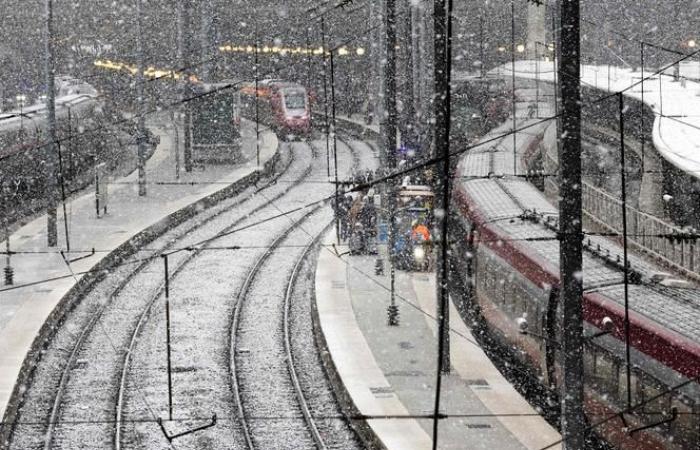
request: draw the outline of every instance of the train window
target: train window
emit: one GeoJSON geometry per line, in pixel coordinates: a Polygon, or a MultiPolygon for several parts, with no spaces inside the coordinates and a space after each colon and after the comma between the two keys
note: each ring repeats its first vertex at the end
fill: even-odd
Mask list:
{"type": "Polygon", "coordinates": [[[601,352],[597,354],[595,375],[598,385],[598,390],[608,401],[615,402],[617,393],[618,368],[616,363],[610,354],[606,352],[601,352]]]}
{"type": "MultiPolygon", "coordinates": [[[[626,402],[627,396],[627,376],[626,369],[623,362],[621,366],[621,370],[619,370],[619,374],[618,378],[619,380],[618,384],[619,390],[618,388],[620,402],[622,403],[626,402]]],[[[638,386],[639,383],[636,371],[632,370],[630,378],[630,384],[632,392],[631,396],[633,404],[639,401],[639,394],[638,394],[640,390],[638,386]]]]}
{"type": "Polygon", "coordinates": [[[693,410],[693,406],[690,400],[676,396],[672,399],[671,406],[676,408],[678,412],[678,416],[676,420],[670,424],[670,432],[675,443],[682,448],[699,448],[700,438],[700,417],[693,410]]]}
{"type": "Polygon", "coordinates": [[[662,389],[661,384],[649,376],[644,375],[640,377],[640,382],[642,402],[646,402],[642,411],[656,413],[669,410],[670,400],[668,395],[659,396],[664,390],[662,389]]]}
{"type": "Polygon", "coordinates": [[[591,346],[586,346],[584,353],[584,377],[592,380],[595,372],[595,355],[594,350],[591,346]]]}

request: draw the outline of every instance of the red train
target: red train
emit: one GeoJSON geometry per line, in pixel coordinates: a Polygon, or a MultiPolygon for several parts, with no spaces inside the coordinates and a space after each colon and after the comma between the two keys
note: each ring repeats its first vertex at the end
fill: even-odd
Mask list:
{"type": "Polygon", "coordinates": [[[309,135],[311,131],[311,106],[309,96],[306,88],[299,84],[277,80],[263,80],[258,83],[257,96],[254,83],[247,85],[241,90],[244,114],[250,119],[254,121],[257,115],[259,121],[271,127],[283,137],[304,137],[309,135]]]}
{"type": "MultiPolygon", "coordinates": [[[[674,279],[659,268],[639,258],[631,257],[629,296],[630,375],[628,383],[624,311],[622,251],[619,245],[600,237],[585,239],[584,272],[584,330],[586,334],[584,363],[585,411],[590,424],[615,417],[592,429],[598,437],[619,449],[700,449],[700,290],[686,281],[674,279]],[[632,408],[628,411],[628,384],[631,390],[632,408]]],[[[533,185],[522,179],[507,175],[512,171],[512,153],[497,141],[473,150],[460,161],[457,175],[461,181],[454,189],[450,231],[457,241],[451,255],[451,290],[462,311],[520,371],[525,384],[536,386],[540,397],[558,398],[562,381],[559,344],[565,324],[561,320],[559,300],[559,269],[558,212],[533,185]]]]}

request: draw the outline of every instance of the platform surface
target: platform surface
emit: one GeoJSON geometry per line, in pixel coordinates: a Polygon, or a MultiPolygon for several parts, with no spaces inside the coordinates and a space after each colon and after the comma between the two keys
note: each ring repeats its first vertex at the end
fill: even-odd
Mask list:
{"type": "MultiPolygon", "coordinates": [[[[96,218],[94,186],[88,187],[83,194],[71,199],[67,204],[69,232],[72,253],[67,255],[70,260],[87,254],[94,247],[97,254],[68,265],[60,253],[66,246],[62,208],[58,209],[59,244],[57,248],[47,248],[46,215],[41,215],[10,235],[11,251],[24,253],[13,255],[10,261],[15,272],[13,286],[0,286],[0,417],[3,416],[24,359],[41,327],[52,310],[81,277],[83,273],[90,270],[113,250],[140,232],[171,214],[219,190],[257,170],[255,154],[255,134],[251,124],[245,121],[243,131],[243,163],[234,165],[214,165],[188,173],[181,169],[180,178],[176,180],[173,132],[170,123],[153,120],[148,127],[162,140],[146,166],[148,196],[138,197],[136,172],[114,181],[109,186],[108,215],[100,219],[96,218]],[[179,182],[184,184],[155,184],[179,182]]],[[[261,136],[261,166],[277,152],[278,143],[275,134],[265,131],[261,136]]],[[[5,240],[0,243],[0,249],[5,252],[5,240]]],[[[4,268],[5,260],[2,256],[0,262],[4,268]]]]}
{"type": "MultiPolygon", "coordinates": [[[[429,449],[432,444],[432,420],[411,418],[431,415],[434,409],[437,356],[434,274],[397,272],[395,299],[400,311],[400,326],[387,326],[387,309],[390,300],[388,276],[374,275],[375,256],[337,256],[329,245],[321,249],[316,278],[316,298],[321,328],[338,373],[360,413],[369,416],[409,416],[403,419],[379,418],[367,421],[378,437],[388,449],[429,449]]],[[[452,371],[443,380],[441,412],[449,416],[439,422],[439,449],[483,448],[488,449],[539,449],[559,440],[560,436],[515,390],[493,365],[473,338],[453,306],[450,317],[452,371]]],[[[341,255],[347,248],[336,247],[341,255]]],[[[327,236],[327,244],[331,243],[332,233],[327,236]]]]}

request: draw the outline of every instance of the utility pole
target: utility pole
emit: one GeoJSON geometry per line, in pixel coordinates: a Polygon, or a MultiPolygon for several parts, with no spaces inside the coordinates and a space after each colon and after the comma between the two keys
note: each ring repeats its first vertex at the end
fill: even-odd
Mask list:
{"type": "Polygon", "coordinates": [[[326,152],[327,172],[327,176],[330,177],[330,127],[328,105],[328,71],[326,54],[327,50],[325,23],[325,15],[321,17],[321,30],[322,46],[323,76],[324,98],[324,113],[326,141],[326,152]]]}
{"type": "MultiPolygon", "coordinates": [[[[396,7],[395,0],[386,0],[385,7],[386,41],[385,94],[386,123],[384,128],[385,134],[385,149],[387,164],[390,170],[394,170],[397,165],[396,153],[397,147],[397,116],[396,93],[396,46],[397,42],[396,21],[396,7]]],[[[389,239],[390,283],[390,303],[388,309],[388,325],[393,326],[398,326],[398,307],[395,300],[395,282],[396,276],[394,251],[396,234],[395,214],[396,206],[396,181],[392,179],[388,181],[389,239]]]]}
{"type": "Polygon", "coordinates": [[[449,185],[450,167],[449,155],[450,109],[451,45],[451,16],[452,0],[435,0],[435,65],[434,69],[435,97],[434,101],[435,119],[435,159],[442,159],[437,165],[435,216],[437,220],[435,238],[438,243],[436,281],[438,307],[437,314],[439,322],[439,369],[442,374],[450,373],[450,351],[449,335],[446,331],[449,325],[449,298],[447,290],[448,271],[447,262],[447,212],[449,205],[449,185]]]}
{"type": "Polygon", "coordinates": [[[435,64],[434,68],[435,156],[438,160],[437,167],[435,217],[439,224],[436,228],[435,239],[438,243],[436,279],[436,289],[438,328],[438,355],[433,425],[433,450],[438,449],[438,439],[442,376],[450,373],[449,304],[448,279],[449,275],[448,260],[448,225],[449,203],[450,155],[449,141],[451,110],[451,92],[452,20],[453,0],[434,0],[435,64]]]}
{"type": "Polygon", "coordinates": [[[585,418],[583,410],[583,361],[582,266],[582,223],[581,126],[580,57],[580,0],[560,0],[561,28],[559,72],[562,109],[562,146],[559,160],[561,169],[560,188],[560,264],[561,300],[564,328],[562,333],[563,381],[561,394],[562,416],[562,434],[565,450],[583,450],[585,446],[585,418]]]}
{"type": "Polygon", "coordinates": [[[47,139],[48,149],[48,155],[46,167],[47,205],[47,234],[49,247],[56,247],[58,243],[57,220],[57,175],[56,171],[57,163],[56,130],[54,52],[53,9],[53,0],[46,0],[46,25],[45,48],[45,75],[47,94],[47,98],[46,102],[48,119],[47,139]]]}
{"type": "Polygon", "coordinates": [[[515,59],[516,46],[515,41],[515,11],[514,0],[510,0],[511,14],[511,70],[512,94],[511,98],[512,104],[512,114],[513,130],[512,134],[513,148],[513,175],[517,176],[517,119],[516,96],[515,92],[516,88],[515,59]]]}
{"type": "Polygon", "coordinates": [[[202,63],[201,70],[201,77],[206,82],[210,82],[211,80],[213,65],[213,52],[214,48],[213,29],[213,25],[214,7],[213,0],[200,0],[201,24],[200,36],[201,58],[202,63]]]}
{"type": "Polygon", "coordinates": [[[179,4],[178,51],[179,60],[179,65],[182,71],[181,74],[182,79],[181,98],[183,102],[182,110],[184,119],[183,128],[183,138],[184,144],[183,155],[185,170],[188,173],[192,171],[191,127],[190,129],[191,115],[190,103],[187,100],[191,98],[191,86],[190,82],[191,66],[190,68],[191,48],[190,22],[191,12],[191,0],[182,0],[179,4]]]}
{"type": "Polygon", "coordinates": [[[256,18],[255,25],[254,59],[255,72],[254,73],[254,81],[255,95],[254,99],[255,103],[255,121],[256,143],[256,163],[259,168],[260,164],[260,128],[259,121],[260,123],[259,110],[259,44],[260,46],[259,38],[258,23],[256,18]]]}
{"type": "Polygon", "coordinates": [[[146,196],[146,174],[145,172],[147,135],[145,123],[145,115],[146,111],[145,100],[145,78],[144,73],[145,69],[142,28],[142,0],[136,0],[136,15],[137,65],[136,83],[137,91],[137,156],[138,178],[138,192],[139,196],[146,196]]]}

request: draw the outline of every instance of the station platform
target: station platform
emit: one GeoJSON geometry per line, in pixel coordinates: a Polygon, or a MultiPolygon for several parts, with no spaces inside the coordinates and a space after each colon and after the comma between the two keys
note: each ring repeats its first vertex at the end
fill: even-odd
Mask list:
{"type": "MultiPolygon", "coordinates": [[[[262,169],[277,154],[278,142],[274,133],[267,131],[261,133],[260,167],[256,165],[256,147],[254,126],[248,122],[243,122],[243,162],[235,165],[210,165],[198,167],[188,174],[182,169],[176,179],[176,158],[174,150],[174,126],[169,122],[154,117],[148,125],[151,131],[160,137],[160,143],[146,165],[147,197],[138,196],[137,173],[109,182],[108,213],[99,219],[96,214],[94,185],[67,202],[68,224],[71,251],[65,254],[66,240],[62,207],[58,209],[59,246],[51,248],[47,247],[47,219],[45,214],[35,218],[9,236],[11,253],[11,265],[14,270],[14,285],[0,287],[0,417],[4,416],[5,411],[23,362],[42,326],[56,306],[84,275],[92,270],[115,249],[149,227],[162,221],[172,214],[262,169]],[[86,257],[72,263],[67,262],[80,257],[86,257]]],[[[0,250],[5,251],[7,242],[1,241],[0,250]]],[[[2,257],[0,263],[5,267],[6,257],[2,257]]]]}
{"type": "MultiPolygon", "coordinates": [[[[395,297],[400,313],[399,326],[389,326],[387,311],[390,299],[388,269],[386,275],[374,275],[376,256],[350,256],[344,246],[332,248],[334,232],[330,232],[324,239],[318,262],[315,283],[317,318],[321,338],[332,360],[332,369],[344,388],[343,397],[350,399],[347,407],[365,417],[375,437],[386,449],[430,449],[432,445],[432,418],[435,396],[437,357],[437,334],[435,280],[433,273],[397,272],[395,297]]],[[[489,448],[494,449],[539,449],[559,440],[561,436],[517,392],[493,365],[474,339],[452,304],[450,319],[451,336],[451,373],[443,377],[441,412],[448,416],[439,422],[439,449],[489,448]]]]}
{"type": "MultiPolygon", "coordinates": [[[[646,67],[643,73],[640,68],[625,68],[610,66],[581,65],[581,82],[583,86],[612,94],[624,91],[625,96],[641,101],[648,105],[655,116],[652,134],[653,144],[659,154],[678,169],[700,179],[700,78],[700,73],[697,62],[689,60],[680,64],[678,79],[673,76],[674,68],[669,68],[660,75],[653,75],[659,69],[646,67]]],[[[514,68],[515,76],[521,79],[536,80],[552,83],[554,79],[554,72],[549,63],[524,60],[517,61],[514,68]]],[[[510,64],[505,64],[491,71],[490,75],[508,78],[514,73],[510,64]]]]}

